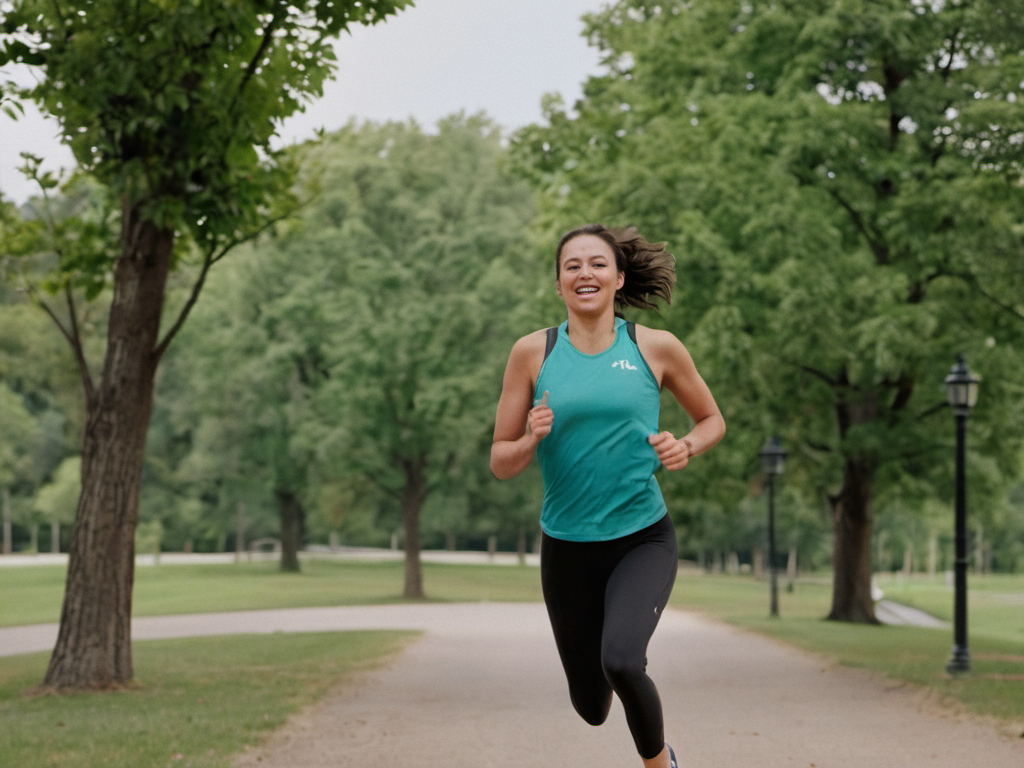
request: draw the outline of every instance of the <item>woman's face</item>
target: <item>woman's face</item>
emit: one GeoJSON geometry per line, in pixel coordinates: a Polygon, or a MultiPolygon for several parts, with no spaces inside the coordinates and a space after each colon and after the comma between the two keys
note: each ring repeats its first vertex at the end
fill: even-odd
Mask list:
{"type": "Polygon", "coordinates": [[[565,243],[560,254],[558,277],[556,284],[557,291],[570,309],[587,313],[604,310],[608,305],[613,305],[616,291],[624,285],[624,275],[618,270],[613,250],[602,238],[592,235],[580,235],[565,243]]]}

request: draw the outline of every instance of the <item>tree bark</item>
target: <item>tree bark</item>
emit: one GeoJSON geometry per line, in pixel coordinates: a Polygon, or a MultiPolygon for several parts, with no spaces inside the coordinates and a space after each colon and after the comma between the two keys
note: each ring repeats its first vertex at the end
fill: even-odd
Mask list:
{"type": "Polygon", "coordinates": [[[296,494],[292,491],[278,489],[276,493],[278,499],[281,531],[281,556],[280,567],[282,571],[296,573],[300,571],[300,566],[298,555],[304,533],[305,517],[305,512],[296,494]]]}
{"type": "Polygon", "coordinates": [[[425,599],[422,570],[420,531],[419,521],[423,498],[426,494],[425,471],[425,460],[421,458],[402,461],[405,474],[405,483],[401,497],[404,529],[405,565],[405,579],[403,596],[407,599],[425,599]]]}
{"type": "Polygon", "coordinates": [[[834,530],[833,571],[833,593],[831,610],[827,618],[831,620],[875,624],[879,623],[874,611],[874,603],[871,592],[871,547],[873,523],[872,500],[872,465],[867,459],[847,456],[844,466],[843,484],[839,494],[831,498],[834,530]]]}
{"type": "Polygon", "coordinates": [[[65,592],[57,641],[43,685],[58,690],[116,689],[131,683],[133,676],[130,626],[134,572],[134,541],[145,440],[152,409],[154,378],[159,359],[157,342],[174,237],[173,232],[141,219],[139,207],[124,206],[122,254],[114,267],[114,296],[111,304],[106,354],[99,387],[92,388],[87,380],[87,416],[82,445],[82,487],[73,530],[65,592]]]}

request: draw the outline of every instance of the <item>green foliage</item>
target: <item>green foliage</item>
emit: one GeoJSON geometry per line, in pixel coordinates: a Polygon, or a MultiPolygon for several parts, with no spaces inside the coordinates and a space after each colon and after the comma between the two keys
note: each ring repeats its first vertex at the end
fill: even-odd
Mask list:
{"type": "Polygon", "coordinates": [[[35,86],[16,90],[18,99],[31,99],[60,120],[63,139],[70,146],[82,170],[96,177],[111,193],[112,199],[145,206],[145,217],[164,227],[189,231],[206,252],[216,243],[236,238],[238,231],[261,226],[271,195],[282,186],[270,141],[281,120],[321,95],[324,81],[334,72],[332,40],[353,25],[377,23],[407,5],[407,0],[272,3],[183,0],[138,2],[78,0],[57,5],[39,0],[15,0],[5,15],[0,43],[0,63],[12,61],[39,67],[42,75],[35,86]]]}
{"type": "Polygon", "coordinates": [[[208,301],[197,309],[203,331],[185,329],[186,349],[171,358],[164,385],[169,433],[189,436],[190,449],[178,465],[179,478],[192,478],[230,505],[242,490],[288,488],[299,494],[319,537],[331,531],[364,543],[383,543],[372,528],[389,532],[400,527],[398,503],[412,466],[424,467],[428,530],[465,529],[468,513],[486,516],[494,529],[484,457],[503,360],[518,331],[532,285],[520,279],[527,257],[525,234],[532,211],[528,189],[506,176],[498,165],[503,153],[499,130],[483,117],[443,120],[434,136],[411,124],[352,125],[301,150],[302,194],[312,198],[300,217],[250,249],[243,265],[226,264],[210,278],[208,301]]]}
{"type": "MultiPolygon", "coordinates": [[[[49,322],[41,312],[24,302],[18,294],[0,289],[0,487],[9,489],[14,523],[18,526],[35,524],[40,518],[32,499],[70,451],[81,416],[81,403],[73,376],[68,371],[69,356],[66,348],[52,332],[49,322]]],[[[24,532],[16,526],[15,540],[21,539],[24,532]]]]}
{"type": "Polygon", "coordinates": [[[0,449],[0,487],[8,486],[30,472],[32,447],[39,438],[38,425],[27,410],[21,397],[0,382],[0,449]]]}
{"type": "Polygon", "coordinates": [[[26,161],[22,169],[40,187],[41,195],[24,206],[17,239],[4,243],[11,254],[21,257],[20,283],[32,290],[36,287],[49,294],[80,292],[88,303],[94,300],[111,284],[111,271],[120,249],[119,234],[120,209],[116,198],[89,177],[77,174],[63,184],[52,173],[40,174],[42,158],[22,153],[26,161]]]}
{"type": "Polygon", "coordinates": [[[296,232],[284,246],[294,253],[315,247],[337,254],[333,268],[316,279],[336,281],[338,296],[327,303],[329,324],[336,329],[326,357],[330,375],[316,404],[321,419],[311,423],[307,440],[320,446],[329,462],[369,478],[386,493],[399,497],[408,480],[408,467],[423,465],[427,487],[454,501],[477,485],[487,463],[481,457],[481,443],[489,437],[494,400],[507,350],[523,325],[517,326],[531,284],[520,277],[528,262],[525,235],[532,211],[526,188],[506,178],[497,165],[501,152],[498,130],[483,118],[456,118],[441,123],[436,138],[409,126],[350,129],[330,138],[308,161],[324,170],[320,183],[330,191],[301,234],[296,232]]]}
{"type": "MultiPolygon", "coordinates": [[[[354,24],[375,24],[409,4],[406,0],[270,3],[259,0],[225,3],[194,0],[127,2],[120,0],[78,0],[57,4],[35,0],[5,2],[0,37],[0,65],[15,63],[34,69],[34,86],[2,83],[3,107],[8,113],[30,99],[56,120],[80,167],[68,182],[40,171],[40,159],[26,154],[24,171],[37,182],[42,194],[19,216],[9,204],[0,205],[3,267],[34,302],[42,304],[73,348],[89,406],[96,405],[94,393],[120,393],[124,387],[93,387],[90,359],[102,354],[106,313],[96,312],[92,299],[112,300],[116,265],[125,255],[149,260],[170,247],[172,267],[184,264],[189,283],[172,291],[178,300],[164,318],[164,335],[152,352],[157,362],[193,308],[211,266],[237,245],[274,224],[298,205],[289,192],[295,169],[288,154],[274,151],[269,144],[281,121],[321,95],[323,83],[335,71],[331,41],[354,24]],[[65,309],[44,304],[42,292],[61,293],[65,309]]],[[[167,508],[176,489],[165,462],[155,461],[147,469],[161,482],[150,504],[167,508]]],[[[102,368],[121,383],[126,368],[149,365],[137,355],[121,355],[102,368]]],[[[136,404],[113,403],[111,412],[130,413],[136,404]]],[[[85,423],[80,405],[71,422],[78,429],[85,423]]],[[[56,456],[45,470],[49,472],[63,456],[56,456]]],[[[0,369],[5,350],[0,342],[0,369]]]]}
{"type": "Polygon", "coordinates": [[[986,381],[970,427],[970,490],[977,513],[986,519],[1020,471],[1022,400],[1020,339],[1024,321],[1024,276],[1019,255],[1024,244],[1024,147],[1021,117],[1024,11],[1009,0],[942,4],[844,0],[769,4],[713,0],[654,3],[622,0],[587,18],[587,34],[605,56],[606,74],[591,79],[574,109],[549,101],[545,124],[524,129],[512,143],[517,166],[543,192],[552,231],[595,217],[613,224],[635,223],[652,237],[669,240],[677,258],[679,283],[675,302],[659,322],[683,337],[721,404],[731,431],[725,443],[665,486],[686,505],[696,498],[730,506],[748,490],[740,478],[756,476],[756,453],[767,434],[780,433],[791,454],[783,484],[797,486],[806,499],[837,499],[846,463],[866,467],[882,504],[889,498],[951,498],[952,426],[940,382],[960,350],[986,381]]]}
{"type": "Polygon", "coordinates": [[[33,504],[34,509],[43,515],[46,520],[70,524],[74,520],[80,489],[81,459],[77,455],[64,460],[55,471],[51,482],[41,487],[35,497],[33,504]]]}

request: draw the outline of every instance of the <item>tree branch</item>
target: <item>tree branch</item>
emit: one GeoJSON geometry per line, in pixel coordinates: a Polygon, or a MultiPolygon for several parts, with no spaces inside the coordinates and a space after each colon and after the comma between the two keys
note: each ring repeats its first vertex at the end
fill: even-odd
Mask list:
{"type": "Polygon", "coordinates": [[[161,358],[184,324],[198,300],[199,296],[211,267],[219,261],[238,245],[256,238],[269,228],[293,214],[295,210],[291,209],[284,213],[266,220],[260,227],[240,237],[232,238],[221,245],[219,249],[211,246],[204,257],[200,273],[192,287],[188,298],[168,332],[158,344],[154,352],[158,362],[161,358]]]}
{"type": "Polygon", "coordinates": [[[967,282],[984,298],[999,308],[1005,311],[1018,320],[1024,321],[1024,314],[1018,308],[1007,303],[982,288],[976,277],[973,277],[967,282]]]}
{"type": "Polygon", "coordinates": [[[77,319],[77,312],[74,301],[72,289],[69,281],[65,288],[65,293],[70,319],[72,336],[73,340],[72,344],[79,367],[87,402],[92,402],[94,391],[94,386],[90,370],[85,355],[79,325],[77,319]]]}
{"type": "Polygon", "coordinates": [[[875,238],[864,220],[862,215],[836,191],[826,188],[826,192],[833,197],[842,208],[848,212],[855,226],[868,243],[879,265],[889,264],[889,251],[885,244],[875,238]]]}
{"type": "Polygon", "coordinates": [[[75,356],[79,369],[87,402],[91,402],[94,391],[93,380],[84,353],[70,285],[65,288],[67,301],[71,319],[71,329],[67,328],[61,321],[49,305],[30,288],[28,290],[33,301],[44,310],[70,345],[75,356]]]}
{"type": "Polygon", "coordinates": [[[943,83],[947,83],[951,74],[954,61],[957,50],[957,45],[962,29],[958,26],[950,36],[949,43],[948,59],[945,65],[941,70],[941,75],[943,83]]]}
{"type": "Polygon", "coordinates": [[[213,263],[213,251],[208,251],[204,257],[199,275],[193,285],[188,298],[168,332],[153,351],[157,362],[161,359],[172,341],[181,329],[196,303],[210,269],[213,263]]]}
{"type": "Polygon", "coordinates": [[[890,416],[889,421],[890,425],[895,424],[897,414],[903,410],[907,405],[914,391],[915,386],[915,382],[911,376],[907,374],[903,374],[897,382],[888,382],[897,389],[890,407],[890,416]]]}
{"type": "Polygon", "coordinates": [[[939,403],[929,408],[922,412],[916,417],[918,421],[926,419],[935,413],[948,407],[948,403],[940,402],[939,403]]]}
{"type": "Polygon", "coordinates": [[[791,360],[786,360],[787,363],[823,381],[833,388],[839,386],[839,382],[836,378],[829,375],[808,365],[791,360]]]}
{"type": "Polygon", "coordinates": [[[287,16],[287,9],[283,10],[283,4],[278,1],[274,6],[271,19],[264,31],[259,47],[248,64],[232,101],[228,114],[233,114],[235,108],[242,96],[248,84],[255,75],[260,63],[263,59],[266,51],[271,45],[274,33],[283,19],[287,16]]]}

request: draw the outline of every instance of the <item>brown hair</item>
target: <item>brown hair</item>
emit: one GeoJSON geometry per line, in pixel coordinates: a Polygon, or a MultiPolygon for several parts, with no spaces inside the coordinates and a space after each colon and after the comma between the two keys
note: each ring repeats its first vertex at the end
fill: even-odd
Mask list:
{"type": "Polygon", "coordinates": [[[600,224],[594,223],[575,228],[564,235],[558,245],[555,257],[556,280],[559,275],[562,250],[566,243],[579,236],[588,235],[599,237],[609,245],[615,255],[617,270],[625,275],[624,286],[616,292],[615,302],[618,307],[657,308],[652,299],[659,298],[669,304],[676,281],[674,256],[665,250],[667,243],[651,243],[645,240],[634,226],[611,230],[600,224]]]}

